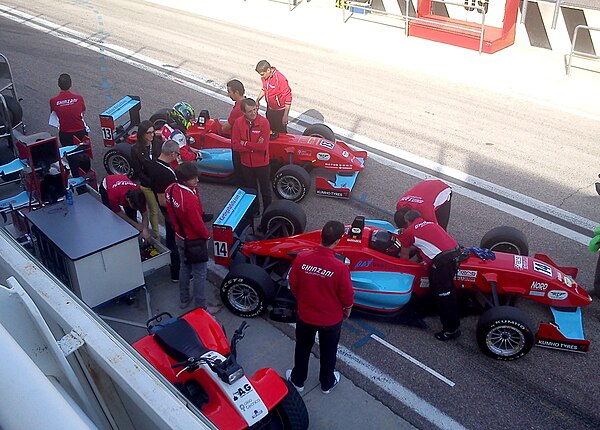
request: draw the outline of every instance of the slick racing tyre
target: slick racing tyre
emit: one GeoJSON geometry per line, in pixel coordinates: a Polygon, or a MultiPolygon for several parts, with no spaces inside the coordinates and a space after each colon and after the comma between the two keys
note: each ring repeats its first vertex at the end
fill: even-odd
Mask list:
{"type": "Polygon", "coordinates": [[[22,108],[20,104],[15,98],[8,96],[4,96],[5,103],[8,109],[8,121],[0,113],[0,125],[7,125],[8,122],[12,128],[17,124],[22,121],[23,113],[22,108]]]}
{"type": "Polygon", "coordinates": [[[306,226],[306,215],[301,206],[294,202],[287,200],[278,200],[269,205],[265,211],[261,219],[260,228],[265,234],[264,239],[280,238],[303,233],[306,226]]]}
{"type": "Polygon", "coordinates": [[[155,130],[160,130],[164,125],[168,123],[169,115],[169,110],[167,109],[161,109],[152,115],[149,120],[151,121],[155,130]]]}
{"type": "Polygon", "coordinates": [[[297,165],[290,164],[282,167],[278,170],[273,180],[273,189],[275,194],[281,199],[297,202],[303,199],[310,188],[310,176],[305,169],[297,165]]]}
{"type": "Polygon", "coordinates": [[[335,142],[335,135],[331,128],[324,124],[314,124],[309,126],[304,130],[303,135],[306,136],[318,136],[330,141],[335,142]]]}
{"type": "Polygon", "coordinates": [[[497,360],[508,361],[520,358],[527,354],[534,344],[534,335],[527,317],[524,312],[515,307],[507,306],[498,306],[490,309],[481,316],[477,324],[476,335],[478,345],[483,353],[497,360]]]}
{"type": "Polygon", "coordinates": [[[240,263],[231,269],[229,273],[223,281],[220,290],[220,296],[222,301],[229,310],[236,315],[245,318],[249,318],[261,315],[265,312],[267,306],[274,296],[275,286],[273,281],[267,272],[262,268],[252,264],[240,263]]]}
{"type": "Polygon", "coordinates": [[[271,426],[270,428],[284,429],[289,430],[306,430],[309,426],[309,416],[304,402],[301,396],[295,388],[288,381],[284,381],[288,389],[288,393],[271,413],[274,420],[273,424],[277,423],[280,426],[271,426]]]}
{"type": "Polygon", "coordinates": [[[125,175],[129,177],[133,174],[133,170],[131,162],[131,146],[128,144],[120,144],[106,152],[103,159],[104,166],[108,174],[116,174],[125,175]]]}
{"type": "Polygon", "coordinates": [[[506,226],[500,226],[488,231],[481,240],[480,245],[481,248],[487,248],[493,251],[519,255],[527,256],[529,252],[528,241],[524,233],[514,227],[506,226]]]}

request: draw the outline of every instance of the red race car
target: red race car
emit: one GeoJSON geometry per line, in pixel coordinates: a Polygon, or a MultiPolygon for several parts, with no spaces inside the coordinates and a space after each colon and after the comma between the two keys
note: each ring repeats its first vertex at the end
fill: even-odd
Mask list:
{"type": "MultiPolygon", "coordinates": [[[[359,172],[363,170],[367,155],[366,151],[355,151],[342,141],[338,141],[330,128],[323,124],[315,124],[306,128],[303,135],[280,134],[270,140],[270,152],[273,189],[278,198],[295,201],[300,201],[310,189],[311,183],[309,172],[316,170],[316,194],[324,196],[342,198],[349,198],[359,172]]],[[[186,130],[188,145],[201,151],[202,159],[197,161],[202,179],[230,183],[236,182],[237,178],[236,160],[232,152],[230,136],[218,134],[219,127],[218,120],[210,118],[208,111],[202,111],[198,117],[186,130]]],[[[105,147],[112,147],[104,156],[104,166],[109,174],[131,174],[130,144],[135,142],[136,136],[133,132],[140,121],[141,102],[138,97],[127,96],[101,114],[100,119],[105,147]],[[116,126],[115,121],[129,112],[129,119],[124,124],[116,126]]],[[[169,121],[169,110],[163,110],[153,115],[150,119],[158,130],[169,121]]]]}
{"type": "MultiPolygon", "coordinates": [[[[524,356],[535,343],[540,346],[578,352],[586,352],[590,342],[584,338],[581,311],[581,307],[589,305],[593,299],[575,280],[577,268],[557,266],[547,255],[527,256],[528,246],[524,234],[511,227],[497,227],[484,236],[479,248],[472,248],[461,262],[455,278],[456,290],[480,305],[483,312],[478,322],[476,336],[479,347],[487,355],[500,360],[512,360],[524,356]],[[516,298],[528,299],[550,307],[555,321],[541,323],[536,335],[526,313],[513,306],[516,298]]],[[[277,201],[265,211],[258,230],[264,232],[262,239],[253,228],[251,215],[255,209],[255,195],[238,189],[213,224],[215,262],[231,268],[221,287],[221,297],[225,305],[235,314],[246,317],[257,316],[271,306],[271,319],[294,320],[296,302],[287,287],[287,273],[296,254],[320,243],[320,231],[305,233],[306,216],[299,205],[289,201],[277,201]]],[[[350,266],[355,296],[355,308],[381,316],[397,317],[415,300],[426,298],[429,290],[428,269],[422,262],[400,259],[397,252],[390,256],[396,228],[387,221],[371,220],[358,216],[346,229],[346,233],[335,250],[350,266]]]]}

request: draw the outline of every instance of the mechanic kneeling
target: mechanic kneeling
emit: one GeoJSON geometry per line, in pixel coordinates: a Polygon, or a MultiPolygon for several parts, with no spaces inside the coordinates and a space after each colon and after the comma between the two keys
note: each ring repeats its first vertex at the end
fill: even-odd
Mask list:
{"type": "Polygon", "coordinates": [[[443,341],[457,338],[461,335],[457,299],[453,279],[456,273],[457,267],[456,261],[462,255],[458,244],[440,225],[423,219],[419,211],[411,210],[405,214],[406,228],[399,237],[402,247],[400,258],[409,259],[410,246],[415,246],[423,258],[430,265],[429,274],[429,283],[431,291],[434,297],[442,325],[442,331],[435,334],[436,339],[443,341]]]}

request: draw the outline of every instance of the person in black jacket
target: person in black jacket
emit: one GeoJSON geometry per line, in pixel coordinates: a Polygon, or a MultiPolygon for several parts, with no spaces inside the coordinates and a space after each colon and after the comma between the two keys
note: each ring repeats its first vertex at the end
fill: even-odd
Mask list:
{"type": "Polygon", "coordinates": [[[140,123],[138,127],[136,143],[131,147],[131,162],[133,171],[131,179],[138,183],[145,196],[149,213],[149,218],[154,237],[159,239],[159,207],[154,193],[151,188],[151,179],[148,172],[147,164],[160,156],[162,143],[160,137],[155,135],[155,130],[151,121],[145,120],[140,123]]]}

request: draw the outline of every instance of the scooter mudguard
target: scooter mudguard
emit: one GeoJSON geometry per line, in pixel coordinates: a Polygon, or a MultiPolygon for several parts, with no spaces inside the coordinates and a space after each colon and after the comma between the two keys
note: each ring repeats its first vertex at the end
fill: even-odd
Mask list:
{"type": "Polygon", "coordinates": [[[571,308],[560,308],[550,307],[554,317],[554,323],[541,323],[536,336],[536,344],[542,347],[554,349],[558,349],[573,352],[587,352],[589,349],[590,341],[584,338],[581,307],[571,308]]]}

